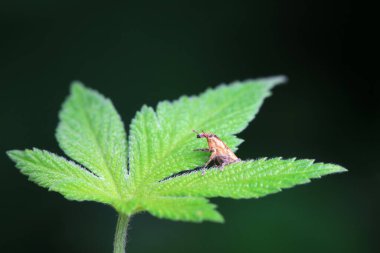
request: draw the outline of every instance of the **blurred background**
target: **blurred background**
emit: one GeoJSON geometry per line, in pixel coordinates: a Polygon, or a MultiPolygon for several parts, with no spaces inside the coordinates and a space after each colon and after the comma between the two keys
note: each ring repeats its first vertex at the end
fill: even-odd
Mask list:
{"type": "Polygon", "coordinates": [[[237,154],[244,159],[275,156],[309,158],[343,165],[349,169],[348,173],[327,176],[320,180],[257,200],[213,199],[226,220],[224,225],[210,223],[196,224],[160,220],[143,213],[133,218],[128,240],[128,252],[265,252],[346,252],[379,252],[379,235],[376,230],[380,224],[379,211],[379,133],[380,119],[376,104],[379,100],[378,57],[379,40],[375,36],[379,28],[373,8],[362,1],[313,1],[309,0],[225,1],[49,1],[45,0],[0,2],[0,109],[1,221],[0,252],[89,252],[96,253],[111,252],[116,215],[110,207],[95,203],[68,202],[59,194],[47,191],[28,181],[5,155],[5,149],[38,147],[62,154],[54,138],[58,111],[69,90],[71,80],[79,80],[111,98],[127,126],[138,109],[144,104],[154,105],[162,99],[174,99],[184,94],[198,94],[207,88],[237,80],[283,74],[288,76],[290,82],[275,89],[273,96],[267,99],[256,119],[239,137],[245,139],[237,154]]]}

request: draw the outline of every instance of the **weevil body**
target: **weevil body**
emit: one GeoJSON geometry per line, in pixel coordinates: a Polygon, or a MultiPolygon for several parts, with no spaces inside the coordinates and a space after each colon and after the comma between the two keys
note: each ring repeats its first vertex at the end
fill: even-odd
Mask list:
{"type": "Polygon", "coordinates": [[[205,172],[205,168],[212,162],[216,165],[222,170],[224,166],[232,163],[240,161],[240,160],[228,146],[216,135],[212,133],[204,133],[206,132],[199,133],[194,130],[193,131],[198,135],[195,137],[200,138],[206,138],[208,143],[208,148],[200,149],[196,149],[196,151],[211,152],[210,158],[209,159],[203,167],[203,171],[202,174],[206,173],[205,172]]]}

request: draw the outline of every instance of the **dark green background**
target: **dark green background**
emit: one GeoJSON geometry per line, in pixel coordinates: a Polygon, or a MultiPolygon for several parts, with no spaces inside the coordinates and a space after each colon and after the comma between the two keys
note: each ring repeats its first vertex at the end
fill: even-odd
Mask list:
{"type": "Polygon", "coordinates": [[[4,155],[5,150],[16,148],[38,147],[62,154],[54,138],[58,112],[72,80],[80,80],[111,98],[127,126],[138,109],[144,104],[154,105],[162,99],[174,99],[183,94],[196,94],[219,83],[285,73],[289,78],[288,84],[275,89],[272,97],[268,99],[256,119],[239,137],[246,139],[237,154],[244,159],[267,156],[314,158],[318,161],[338,163],[348,168],[348,173],[329,176],[311,183],[257,200],[245,200],[213,199],[227,220],[224,225],[210,223],[196,224],[160,220],[145,214],[136,216],[132,221],[128,246],[129,252],[327,252],[364,253],[379,250],[376,229],[379,224],[379,114],[374,105],[379,98],[378,82],[376,56],[378,25],[371,7],[364,2],[292,0],[286,1],[118,1],[96,2],[36,0],[32,1],[1,1],[0,6],[0,83],[1,129],[0,134],[1,252],[111,252],[116,213],[110,208],[101,204],[71,202],[30,182],[14,168],[14,164],[4,155]]]}

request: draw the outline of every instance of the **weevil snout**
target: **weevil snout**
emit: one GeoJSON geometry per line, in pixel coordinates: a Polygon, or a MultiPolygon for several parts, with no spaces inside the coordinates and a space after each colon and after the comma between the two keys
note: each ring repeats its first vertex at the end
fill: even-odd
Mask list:
{"type": "Polygon", "coordinates": [[[192,131],[197,134],[196,137],[199,138],[204,138],[205,137],[205,133],[200,133],[194,130],[192,131]]]}

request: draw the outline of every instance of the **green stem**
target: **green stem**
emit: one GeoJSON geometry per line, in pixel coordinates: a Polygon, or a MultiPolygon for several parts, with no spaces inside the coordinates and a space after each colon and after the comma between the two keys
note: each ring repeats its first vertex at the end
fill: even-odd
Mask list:
{"type": "Polygon", "coordinates": [[[126,249],[127,229],[128,225],[130,217],[130,216],[122,214],[119,213],[118,219],[117,222],[116,229],[114,237],[114,249],[113,253],[124,253],[126,252],[125,247],[126,249]]]}

